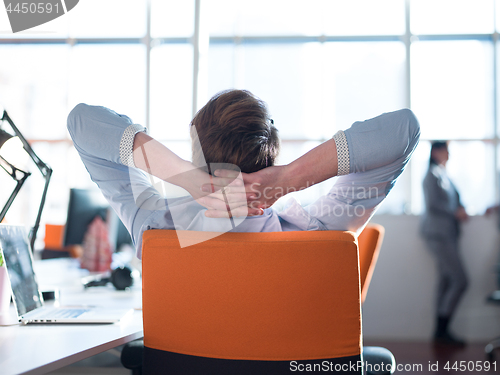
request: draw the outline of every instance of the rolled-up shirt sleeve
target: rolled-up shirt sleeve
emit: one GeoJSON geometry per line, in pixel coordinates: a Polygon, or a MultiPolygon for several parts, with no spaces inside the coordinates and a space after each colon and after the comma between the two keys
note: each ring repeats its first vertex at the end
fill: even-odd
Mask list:
{"type": "Polygon", "coordinates": [[[337,146],[338,158],[338,167],[341,172],[330,192],[305,208],[311,218],[311,226],[329,230],[347,230],[360,232],[390,191],[405,168],[412,154],[418,143],[420,135],[420,127],[417,119],[411,110],[404,109],[397,111],[383,114],[372,119],[361,122],[356,122],[339,137],[337,133],[334,137],[337,146]],[[348,168],[350,174],[346,174],[348,168]]]}
{"type": "Polygon", "coordinates": [[[121,163],[130,167],[135,167],[133,156],[133,147],[135,136],[138,132],[142,132],[146,129],[140,125],[136,124],[130,124],[125,130],[120,141],[120,157],[121,163]]]}
{"type": "MultiPolygon", "coordinates": [[[[84,104],[78,104],[71,112],[68,117],[67,126],[75,147],[92,179],[98,186],[103,194],[129,231],[136,246],[140,251],[140,241],[141,229],[147,217],[154,212],[149,209],[144,209],[145,202],[166,202],[154,188],[148,175],[133,166],[133,140],[138,131],[147,131],[144,127],[133,123],[131,119],[126,116],[118,114],[104,107],[92,106],[84,104]]],[[[156,204],[156,206],[166,208],[166,204],[156,204]]]]}
{"type": "Polygon", "coordinates": [[[393,112],[389,112],[368,120],[354,123],[350,128],[344,131],[348,145],[350,157],[350,172],[355,173],[364,172],[389,165],[399,159],[405,166],[418,142],[420,134],[420,127],[418,121],[412,111],[408,109],[403,109],[393,112]]]}
{"type": "Polygon", "coordinates": [[[335,134],[333,138],[335,142],[337,151],[338,167],[338,171],[337,175],[339,176],[346,175],[351,173],[350,166],[350,160],[349,149],[346,137],[344,131],[340,130],[335,134]]]}
{"type": "Polygon", "coordinates": [[[81,103],[76,106],[70,113],[68,117],[68,130],[78,151],[90,155],[119,164],[133,166],[133,159],[132,155],[134,138],[136,133],[140,131],[146,131],[146,128],[137,124],[133,124],[131,119],[126,116],[118,114],[104,107],[92,106],[81,103]]]}

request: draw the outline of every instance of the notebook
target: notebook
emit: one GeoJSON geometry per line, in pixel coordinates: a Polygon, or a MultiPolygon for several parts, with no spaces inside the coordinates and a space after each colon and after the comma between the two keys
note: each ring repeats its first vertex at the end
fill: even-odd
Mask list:
{"type": "Polygon", "coordinates": [[[19,321],[25,324],[39,323],[47,323],[51,324],[64,323],[96,323],[103,324],[119,322],[133,313],[133,309],[113,309],[93,307],[80,308],[76,307],[67,308],[61,307],[45,306],[38,284],[33,267],[32,256],[25,227],[19,226],[0,224],[0,250],[3,256],[12,289],[14,303],[18,314],[19,321]]]}

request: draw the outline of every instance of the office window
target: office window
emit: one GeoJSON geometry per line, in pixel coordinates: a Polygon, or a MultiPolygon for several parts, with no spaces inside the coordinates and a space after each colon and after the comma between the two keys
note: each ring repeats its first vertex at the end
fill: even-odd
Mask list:
{"type": "Polygon", "coordinates": [[[316,43],[296,43],[291,44],[244,44],[242,52],[242,86],[249,90],[268,103],[272,117],[283,139],[317,139],[322,137],[319,128],[323,122],[322,115],[321,50],[320,45],[316,43]]]}
{"type": "Polygon", "coordinates": [[[362,0],[347,1],[339,0],[324,2],[325,7],[322,11],[323,19],[323,31],[325,35],[400,35],[405,33],[405,16],[404,1],[396,0],[384,0],[380,1],[362,0]]]}
{"type": "Polygon", "coordinates": [[[67,115],[67,85],[69,73],[70,48],[66,45],[32,45],[26,44],[18,45],[0,44],[0,103],[7,111],[21,131],[33,139],[58,139],[65,138],[66,132],[64,126],[67,115]]]}
{"type": "Polygon", "coordinates": [[[306,2],[298,0],[278,0],[270,2],[265,0],[245,1],[215,0],[206,5],[205,9],[210,27],[210,35],[215,36],[264,36],[312,35],[317,35],[321,33],[321,14],[316,10],[322,8],[324,2],[320,0],[313,0],[306,2]]]}
{"type": "Polygon", "coordinates": [[[385,0],[376,2],[369,0],[313,0],[305,2],[298,0],[277,0],[270,2],[265,0],[247,1],[214,0],[206,7],[211,36],[294,36],[343,35],[382,35],[403,34],[405,29],[404,14],[404,2],[399,0],[385,0]]]}
{"type": "Polygon", "coordinates": [[[93,105],[101,105],[112,109],[118,113],[127,115],[136,123],[145,123],[146,116],[145,79],[144,73],[146,64],[144,46],[137,44],[128,45],[114,44],[78,44],[72,48],[68,97],[69,108],[73,108],[77,104],[82,102],[93,105]]]}
{"type": "Polygon", "coordinates": [[[331,90],[333,102],[328,103],[326,110],[335,120],[336,127],[340,129],[348,128],[354,122],[374,117],[382,113],[399,109],[405,107],[404,76],[405,52],[403,43],[398,42],[337,42],[333,43],[326,43],[326,53],[323,62],[326,80],[325,85],[327,90],[331,90]]]}
{"type": "Polygon", "coordinates": [[[151,4],[151,36],[154,38],[180,37],[189,38],[193,36],[195,22],[194,18],[195,0],[150,0],[151,4]]]}
{"type": "Polygon", "coordinates": [[[229,87],[246,88],[267,102],[276,125],[280,131],[281,139],[329,139],[337,130],[347,128],[355,121],[367,119],[379,114],[404,107],[404,71],[405,53],[404,46],[401,42],[355,43],[338,42],[314,43],[274,43],[260,44],[251,43],[240,45],[213,44],[210,48],[209,92],[211,96],[220,90],[229,87]]]}
{"type": "Polygon", "coordinates": [[[208,54],[208,69],[207,98],[212,97],[215,93],[232,88],[244,88],[240,71],[236,71],[236,66],[241,67],[241,64],[236,62],[243,57],[242,47],[231,42],[232,43],[214,43],[210,44],[208,54]]]}
{"type": "Polygon", "coordinates": [[[78,38],[120,38],[143,37],[146,32],[146,6],[147,0],[86,0],[78,2],[78,6],[66,15],[70,19],[69,28],[69,33],[71,37],[78,38]]]}
{"type": "MultiPolygon", "coordinates": [[[[224,0],[86,0],[65,16],[20,34],[3,34],[0,40],[0,101],[43,158],[55,168],[43,219],[62,222],[65,216],[65,192],[71,187],[88,187],[91,183],[71,144],[66,129],[66,116],[78,101],[107,106],[148,127],[150,132],[183,158],[190,159],[189,123],[195,112],[215,93],[228,88],[248,89],[267,102],[283,141],[280,162],[287,163],[356,121],[404,107],[413,109],[422,126],[422,141],[411,162],[379,212],[420,214],[422,207],[421,181],[427,169],[430,143],[434,139],[451,139],[449,170],[470,213],[478,214],[500,197],[497,174],[500,167],[498,107],[499,57],[494,55],[495,30],[500,31],[500,0],[409,0],[352,0],[270,1],[224,0]]],[[[36,212],[36,197],[41,181],[32,177],[25,188],[22,212],[36,212]]],[[[297,195],[303,203],[309,203],[331,186],[332,180],[297,195]]],[[[0,26],[8,30],[6,15],[0,11],[0,26]]]]}
{"type": "Polygon", "coordinates": [[[151,88],[150,95],[151,135],[162,140],[176,140],[189,138],[189,124],[192,116],[192,101],[193,91],[192,87],[193,69],[193,51],[191,45],[181,44],[166,44],[154,48],[151,52],[151,88]]]}
{"type": "Polygon", "coordinates": [[[494,32],[494,0],[483,0],[479,1],[471,0],[411,0],[411,30],[413,34],[488,34],[494,32]]]}
{"type": "Polygon", "coordinates": [[[494,147],[490,144],[479,141],[473,141],[469,142],[450,142],[449,148],[450,152],[450,160],[446,166],[456,185],[460,187],[461,199],[465,207],[473,214],[482,214],[491,203],[491,199],[494,195],[494,186],[495,174],[490,172],[494,170],[494,147]]]}
{"type": "Polygon", "coordinates": [[[494,129],[493,106],[493,72],[492,43],[473,40],[466,41],[424,41],[412,44],[412,107],[422,123],[422,137],[432,139],[474,139],[492,137],[494,129]]]}

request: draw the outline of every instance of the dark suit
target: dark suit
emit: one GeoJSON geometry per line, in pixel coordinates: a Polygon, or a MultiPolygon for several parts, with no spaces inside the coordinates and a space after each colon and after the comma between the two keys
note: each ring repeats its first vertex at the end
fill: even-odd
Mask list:
{"type": "Polygon", "coordinates": [[[437,315],[441,317],[451,317],[467,285],[467,279],[458,250],[458,238],[460,231],[460,224],[455,215],[456,211],[462,206],[460,202],[459,193],[447,175],[444,167],[432,163],[423,182],[425,205],[425,211],[421,223],[421,233],[426,241],[428,247],[438,261],[439,277],[437,299],[437,315]]]}

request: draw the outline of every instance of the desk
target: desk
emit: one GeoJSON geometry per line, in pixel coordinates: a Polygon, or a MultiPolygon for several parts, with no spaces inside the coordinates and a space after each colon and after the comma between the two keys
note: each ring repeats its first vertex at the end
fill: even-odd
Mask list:
{"type": "Polygon", "coordinates": [[[116,324],[97,325],[91,324],[65,325],[19,325],[4,327],[0,327],[0,371],[2,375],[19,374],[44,374],[108,350],[139,338],[143,337],[141,289],[140,282],[136,282],[131,291],[116,291],[112,286],[92,288],[85,291],[79,282],[78,268],[68,259],[41,261],[35,263],[35,269],[41,289],[45,286],[56,286],[60,288],[61,294],[61,305],[93,305],[120,308],[136,308],[131,318],[116,324]]]}

